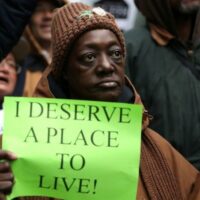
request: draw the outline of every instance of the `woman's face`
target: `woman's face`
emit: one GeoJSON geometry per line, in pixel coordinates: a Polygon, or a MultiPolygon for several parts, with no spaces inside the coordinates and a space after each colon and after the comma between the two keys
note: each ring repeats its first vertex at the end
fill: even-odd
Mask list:
{"type": "Polygon", "coordinates": [[[0,63],[0,96],[1,100],[4,96],[8,95],[11,95],[13,92],[14,91],[17,79],[17,67],[15,59],[11,53],[9,54],[8,54],[6,58],[3,59],[0,63]]]}
{"type": "Polygon", "coordinates": [[[65,78],[68,84],[70,90],[71,98],[78,99],[94,100],[107,101],[117,101],[122,92],[122,88],[124,84],[124,67],[125,61],[124,57],[122,53],[122,49],[118,40],[114,33],[108,30],[104,29],[100,29],[87,32],[80,37],[75,43],[71,52],[69,56],[68,63],[66,67],[66,71],[65,78]]]}

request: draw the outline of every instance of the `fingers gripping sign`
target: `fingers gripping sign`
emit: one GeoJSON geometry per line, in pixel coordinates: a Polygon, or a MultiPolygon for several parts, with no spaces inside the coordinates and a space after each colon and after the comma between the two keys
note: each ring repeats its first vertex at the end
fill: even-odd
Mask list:
{"type": "Polygon", "coordinates": [[[14,182],[14,178],[10,165],[9,161],[12,161],[17,159],[16,155],[13,153],[8,151],[0,150],[0,193],[6,195],[11,193],[13,184],[14,182]]]}

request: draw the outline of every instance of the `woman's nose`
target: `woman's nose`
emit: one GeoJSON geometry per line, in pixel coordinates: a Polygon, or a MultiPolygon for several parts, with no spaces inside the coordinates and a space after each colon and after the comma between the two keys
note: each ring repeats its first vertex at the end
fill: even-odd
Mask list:
{"type": "Polygon", "coordinates": [[[112,65],[111,61],[109,57],[109,55],[108,55],[104,53],[104,54],[101,55],[98,62],[99,62],[98,65],[98,70],[99,72],[110,73],[114,71],[114,67],[112,65]]]}
{"type": "Polygon", "coordinates": [[[52,19],[54,12],[53,14],[53,10],[45,9],[47,10],[43,10],[42,14],[43,20],[52,20],[52,19]]]}

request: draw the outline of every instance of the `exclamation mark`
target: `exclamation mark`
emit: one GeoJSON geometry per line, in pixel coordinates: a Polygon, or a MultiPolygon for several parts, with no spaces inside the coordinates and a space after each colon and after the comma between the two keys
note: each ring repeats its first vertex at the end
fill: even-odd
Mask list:
{"type": "Polygon", "coordinates": [[[93,194],[96,194],[96,190],[97,180],[95,178],[94,183],[94,189],[93,194]]]}

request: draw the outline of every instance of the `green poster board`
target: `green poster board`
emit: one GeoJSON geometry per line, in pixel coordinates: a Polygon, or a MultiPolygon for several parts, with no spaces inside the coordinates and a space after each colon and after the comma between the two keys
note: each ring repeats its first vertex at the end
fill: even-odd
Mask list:
{"type": "Polygon", "coordinates": [[[15,182],[12,194],[8,198],[10,199],[21,196],[45,196],[68,200],[134,200],[136,196],[138,179],[140,154],[141,133],[142,111],[142,106],[122,103],[114,103],[91,101],[87,101],[56,99],[13,97],[6,97],[4,103],[4,120],[3,143],[3,149],[11,151],[17,155],[18,159],[12,162],[12,168],[15,178],[15,182]]]}

